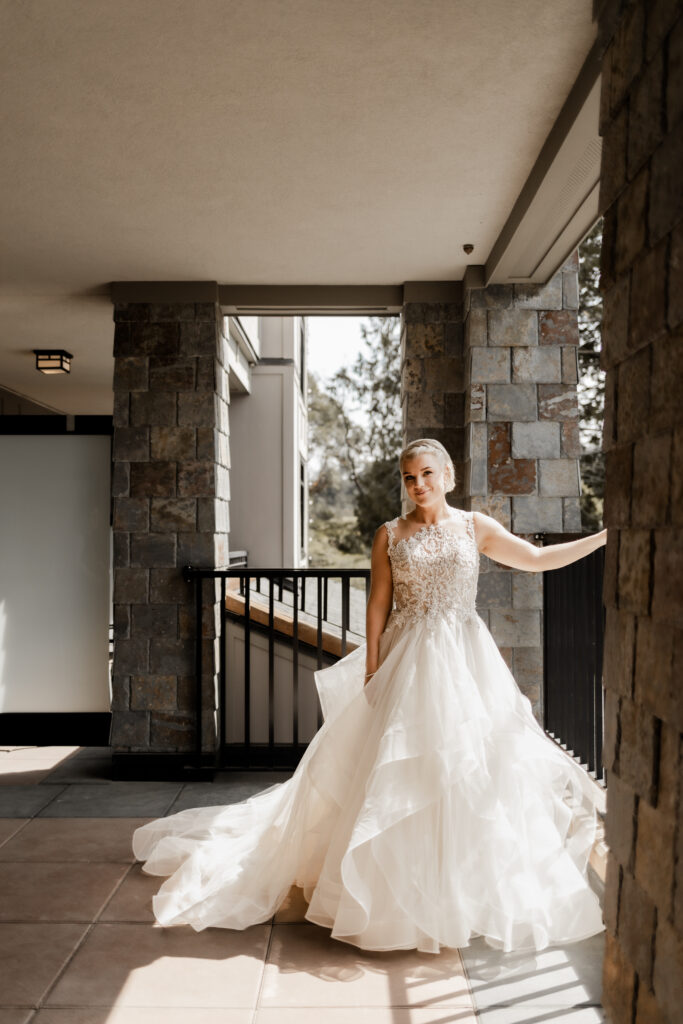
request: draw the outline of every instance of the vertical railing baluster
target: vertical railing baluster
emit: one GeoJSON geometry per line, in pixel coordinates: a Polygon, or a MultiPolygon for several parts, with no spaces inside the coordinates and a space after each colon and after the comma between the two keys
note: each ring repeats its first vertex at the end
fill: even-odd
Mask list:
{"type": "Polygon", "coordinates": [[[350,596],[349,592],[350,582],[348,575],[344,575],[341,580],[342,590],[342,611],[341,616],[342,620],[341,627],[342,631],[341,646],[341,654],[343,658],[346,655],[347,649],[347,631],[349,627],[349,614],[350,596]]]}
{"type": "Polygon", "coordinates": [[[268,733],[269,761],[271,768],[275,765],[274,744],[274,579],[272,573],[269,577],[269,602],[268,625],[268,733]]]}
{"type": "Polygon", "coordinates": [[[250,708],[251,703],[250,698],[251,627],[251,618],[250,597],[251,581],[249,576],[246,577],[245,596],[244,663],[244,734],[245,756],[245,766],[249,766],[251,762],[250,708]]]}
{"type": "MultiPolygon", "coordinates": [[[[322,637],[323,633],[322,624],[322,576],[318,573],[317,580],[317,666],[319,670],[322,666],[322,637]]],[[[322,724],[322,708],[318,699],[317,714],[317,727],[320,728],[322,724]]]]}
{"type": "Polygon", "coordinates": [[[298,603],[298,586],[299,578],[295,575],[294,580],[293,609],[292,646],[292,671],[293,729],[293,742],[295,759],[297,757],[299,741],[298,722],[298,696],[299,674],[299,650],[298,603]]]}
{"type": "Polygon", "coordinates": [[[226,577],[221,575],[220,584],[220,607],[219,624],[220,634],[219,641],[220,663],[219,692],[219,756],[222,760],[225,739],[226,691],[226,606],[226,577]]]}

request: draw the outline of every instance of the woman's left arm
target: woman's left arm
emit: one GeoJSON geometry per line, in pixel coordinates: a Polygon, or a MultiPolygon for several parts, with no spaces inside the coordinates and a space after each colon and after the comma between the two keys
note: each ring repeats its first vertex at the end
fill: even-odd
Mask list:
{"type": "Polygon", "coordinates": [[[492,517],[476,511],[473,514],[475,537],[479,551],[491,559],[509,567],[534,572],[538,572],[559,568],[578,560],[606,543],[607,529],[576,540],[538,547],[508,531],[492,517]]]}

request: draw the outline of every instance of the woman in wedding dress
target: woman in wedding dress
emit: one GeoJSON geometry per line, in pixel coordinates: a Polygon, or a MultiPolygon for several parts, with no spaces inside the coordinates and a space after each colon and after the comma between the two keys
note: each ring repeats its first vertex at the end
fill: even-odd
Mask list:
{"type": "Polygon", "coordinates": [[[478,936],[500,950],[536,950],[583,939],[604,930],[599,900],[587,881],[587,863],[596,832],[596,817],[585,772],[544,733],[475,607],[480,552],[506,566],[537,572],[570,564],[606,542],[606,530],[582,539],[539,548],[511,534],[488,515],[456,509],[445,502],[454,485],[453,461],[438,440],[420,438],[402,451],[399,463],[405,490],[415,509],[378,527],[373,543],[365,644],[314,676],[325,719],[291,777],[239,803],[187,809],[142,825],[133,834],[133,852],[147,874],[168,876],[152,900],[155,919],[162,925],[242,929],[271,918],[293,885],[301,886],[308,904],[305,919],[330,929],[332,937],[368,950],[461,948],[478,936]]]}

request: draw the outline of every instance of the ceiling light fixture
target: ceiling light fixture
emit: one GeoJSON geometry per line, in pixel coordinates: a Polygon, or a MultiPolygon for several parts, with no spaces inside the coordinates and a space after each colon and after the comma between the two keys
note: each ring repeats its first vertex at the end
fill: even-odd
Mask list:
{"type": "Polygon", "coordinates": [[[41,372],[47,374],[70,373],[70,362],[73,357],[72,354],[62,349],[58,350],[33,350],[36,356],[36,369],[41,372]]]}

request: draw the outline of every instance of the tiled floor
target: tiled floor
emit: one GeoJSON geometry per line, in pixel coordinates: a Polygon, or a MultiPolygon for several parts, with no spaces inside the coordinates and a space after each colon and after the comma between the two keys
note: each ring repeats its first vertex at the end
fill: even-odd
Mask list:
{"type": "Polygon", "coordinates": [[[240,931],[212,928],[197,933],[190,927],[160,928],[153,919],[150,900],[163,880],[143,873],[131,854],[131,833],[141,823],[186,807],[233,802],[288,776],[275,773],[224,773],[214,783],[114,782],[109,779],[107,748],[34,747],[0,749],[0,1024],[276,1024],[506,1024],[553,1022],[588,1024],[605,1020],[600,1005],[603,934],[565,948],[552,947],[534,955],[495,952],[480,939],[461,950],[445,950],[437,956],[414,951],[369,952],[329,938],[329,931],[302,920],[302,896],[295,891],[271,921],[240,931]]]}

